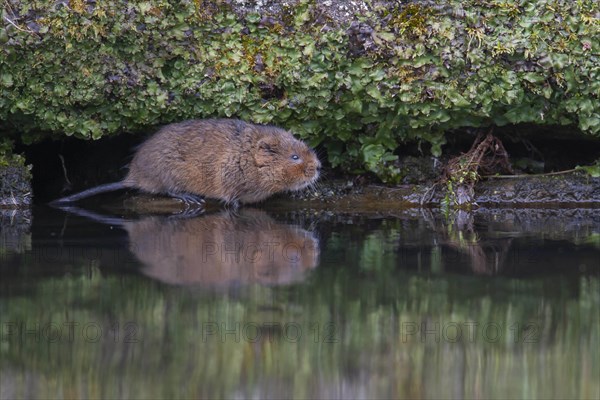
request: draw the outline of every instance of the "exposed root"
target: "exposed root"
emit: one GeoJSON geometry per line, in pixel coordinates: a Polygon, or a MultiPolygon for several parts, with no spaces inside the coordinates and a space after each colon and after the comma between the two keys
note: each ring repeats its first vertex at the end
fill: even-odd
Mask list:
{"type": "Polygon", "coordinates": [[[481,134],[477,137],[469,151],[449,160],[443,171],[442,177],[424,194],[421,203],[429,202],[433,196],[438,186],[446,186],[446,193],[441,205],[448,207],[452,206],[467,207],[473,204],[474,188],[481,176],[491,175],[499,173],[513,173],[508,154],[500,140],[493,135],[491,130],[485,137],[481,134]]]}
{"type": "Polygon", "coordinates": [[[62,167],[65,180],[65,181],[68,186],[66,187],[70,189],[72,186],[72,184],[70,180],[69,179],[65,162],[64,158],[60,153],[58,156],[61,162],[62,167]]]}

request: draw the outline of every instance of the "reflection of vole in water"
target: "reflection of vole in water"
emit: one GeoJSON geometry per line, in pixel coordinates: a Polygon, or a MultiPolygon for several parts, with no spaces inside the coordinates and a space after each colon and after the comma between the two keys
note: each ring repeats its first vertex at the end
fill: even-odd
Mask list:
{"type": "Polygon", "coordinates": [[[277,223],[265,213],[257,210],[244,210],[239,217],[224,213],[183,220],[172,220],[161,218],[146,218],[128,227],[131,251],[146,265],[142,272],[151,277],[170,284],[213,286],[227,286],[237,284],[261,283],[266,284],[286,284],[302,280],[306,272],[317,266],[319,251],[318,241],[313,234],[300,228],[277,223]]]}
{"type": "Polygon", "coordinates": [[[139,189],[146,192],[167,194],[188,201],[197,202],[202,197],[214,198],[231,204],[259,202],[278,192],[303,189],[318,180],[321,165],[314,151],[287,131],[271,126],[256,125],[233,119],[216,119],[212,120],[192,120],[165,126],[139,147],[130,165],[128,174],[122,181],[98,186],[53,202],[58,204],[71,202],[100,193],[127,188],[139,189]]]}
{"type": "Polygon", "coordinates": [[[314,234],[298,227],[278,223],[261,210],[243,209],[236,215],[226,212],[186,219],[154,216],[126,222],[117,218],[106,218],[92,212],[69,207],[72,212],[98,221],[123,227],[128,233],[131,252],[145,265],[142,271],[145,275],[169,284],[207,286],[216,288],[255,283],[276,285],[297,282],[305,278],[306,273],[318,265],[319,253],[319,243],[314,234]]]}

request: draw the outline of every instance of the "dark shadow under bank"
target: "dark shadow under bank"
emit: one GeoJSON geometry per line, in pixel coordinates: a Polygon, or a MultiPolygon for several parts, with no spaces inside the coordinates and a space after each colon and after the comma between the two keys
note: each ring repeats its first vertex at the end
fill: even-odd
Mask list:
{"type": "MultiPolygon", "coordinates": [[[[600,178],[593,178],[581,172],[552,175],[543,174],[574,169],[578,165],[591,165],[600,152],[600,139],[574,134],[568,129],[522,126],[496,128],[495,133],[505,146],[516,174],[529,175],[506,179],[482,178],[475,187],[475,202],[480,205],[503,206],[540,206],[600,204],[600,178]]],[[[46,141],[30,146],[22,146],[15,150],[24,153],[28,164],[32,165],[32,181],[26,190],[16,191],[7,182],[0,186],[4,188],[0,195],[8,198],[3,204],[13,204],[12,196],[27,195],[30,199],[33,188],[33,202],[38,205],[98,185],[121,180],[126,173],[126,167],[136,146],[144,139],[131,135],[119,135],[92,142],[70,138],[60,141],[46,141]]],[[[424,156],[414,143],[407,143],[397,149],[397,165],[403,177],[398,185],[377,184],[371,175],[350,175],[338,170],[326,168],[315,190],[277,196],[279,200],[294,200],[310,201],[311,205],[320,209],[325,202],[328,207],[338,206],[346,209],[378,207],[421,206],[423,197],[440,177],[449,158],[463,153],[469,149],[475,137],[471,131],[449,133],[449,142],[444,149],[444,156],[438,159],[424,156]]],[[[444,187],[440,187],[428,201],[428,205],[438,205],[444,196],[444,187]]],[[[322,160],[327,157],[317,148],[322,160]]]]}

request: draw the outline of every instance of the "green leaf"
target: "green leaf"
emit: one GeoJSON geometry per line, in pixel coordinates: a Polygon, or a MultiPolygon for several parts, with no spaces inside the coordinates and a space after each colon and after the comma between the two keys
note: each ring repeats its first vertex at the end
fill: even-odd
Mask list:
{"type": "Polygon", "coordinates": [[[589,131],[593,133],[598,133],[600,130],[600,117],[598,114],[594,114],[596,115],[591,117],[586,117],[580,116],[579,119],[579,127],[584,131],[589,131]]]}
{"type": "Polygon", "coordinates": [[[373,64],[373,61],[366,58],[359,58],[354,61],[350,66],[348,66],[347,70],[350,75],[353,75],[362,77],[364,74],[364,70],[372,68],[373,64]]]}
{"type": "Polygon", "coordinates": [[[599,159],[596,163],[589,166],[576,166],[576,170],[584,171],[585,172],[591,176],[591,177],[596,178],[600,177],[600,161],[599,159]]]}
{"type": "Polygon", "coordinates": [[[9,88],[13,86],[13,78],[11,74],[7,73],[4,73],[0,75],[0,85],[5,87],[9,88]]]}
{"type": "Polygon", "coordinates": [[[386,151],[382,145],[378,144],[370,144],[362,147],[362,155],[365,163],[370,164],[374,164],[380,161],[382,156],[386,151]]]}
{"type": "Polygon", "coordinates": [[[446,93],[446,95],[453,104],[458,107],[466,107],[470,105],[470,102],[463,97],[462,95],[455,91],[451,90],[446,93]]]}
{"type": "Polygon", "coordinates": [[[366,87],[366,89],[367,94],[368,94],[375,99],[379,100],[379,101],[383,100],[381,93],[377,85],[376,84],[372,84],[366,87]]]}
{"type": "Polygon", "coordinates": [[[344,109],[348,112],[353,112],[358,114],[362,114],[363,103],[362,103],[361,99],[357,98],[356,98],[352,100],[344,103],[344,109]]]}
{"type": "Polygon", "coordinates": [[[522,78],[526,81],[530,82],[531,83],[539,83],[545,81],[546,77],[542,75],[537,73],[531,72],[527,72],[522,75],[522,78]]]}

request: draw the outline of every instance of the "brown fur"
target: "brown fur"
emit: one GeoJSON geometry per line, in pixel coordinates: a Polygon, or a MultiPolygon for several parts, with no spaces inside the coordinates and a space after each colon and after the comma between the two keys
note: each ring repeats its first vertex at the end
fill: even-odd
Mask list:
{"type": "Polygon", "coordinates": [[[102,192],[125,187],[138,189],[151,193],[166,193],[180,198],[189,195],[202,196],[236,204],[259,202],[276,193],[291,190],[299,190],[315,182],[318,178],[321,165],[314,151],[287,131],[272,126],[256,125],[233,119],[213,119],[209,120],[192,120],[165,126],[139,147],[129,167],[129,172],[122,182],[115,184],[109,184],[58,200],[57,203],[75,201],[102,192]]]}

